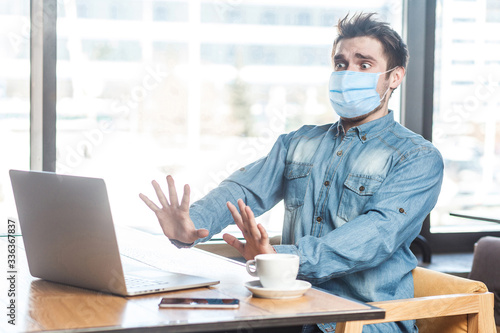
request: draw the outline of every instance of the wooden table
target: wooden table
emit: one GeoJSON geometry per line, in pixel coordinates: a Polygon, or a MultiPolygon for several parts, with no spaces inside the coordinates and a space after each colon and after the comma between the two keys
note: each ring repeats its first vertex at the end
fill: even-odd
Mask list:
{"type": "MultiPolygon", "coordinates": [[[[244,264],[197,249],[176,249],[164,238],[126,229],[118,234],[121,252],[127,256],[143,261],[159,268],[191,274],[202,275],[220,280],[221,284],[210,287],[132,297],[121,297],[54,283],[30,277],[27,265],[21,237],[17,237],[16,259],[17,263],[16,286],[16,294],[14,298],[8,296],[9,282],[6,278],[1,278],[0,304],[5,313],[1,316],[0,331],[11,332],[71,331],[76,332],[117,331],[140,332],[205,332],[231,330],[248,331],[253,328],[298,325],[309,323],[374,319],[383,318],[385,314],[383,310],[336,296],[311,288],[304,296],[291,300],[280,300],[256,298],[244,287],[244,283],[252,279],[247,273],[244,264]],[[158,304],[162,296],[197,297],[232,297],[240,299],[240,309],[229,310],[159,309],[158,304]],[[8,324],[8,306],[13,298],[15,303],[15,325],[8,324]]],[[[4,261],[4,271],[8,278],[7,255],[8,242],[6,237],[0,237],[0,253],[4,261]]]]}

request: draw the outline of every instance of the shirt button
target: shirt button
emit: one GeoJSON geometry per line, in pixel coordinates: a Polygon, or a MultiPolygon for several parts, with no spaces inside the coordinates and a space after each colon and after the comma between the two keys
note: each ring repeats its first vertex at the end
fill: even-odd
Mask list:
{"type": "Polygon", "coordinates": [[[330,184],[330,182],[329,181],[325,181],[324,184],[325,186],[329,186],[330,184]]]}
{"type": "Polygon", "coordinates": [[[366,141],[367,137],[366,139],[366,135],[364,135],[360,138],[364,141],[366,141]]]}
{"type": "Polygon", "coordinates": [[[243,167],[238,170],[240,171],[245,171],[245,168],[243,167]]]}
{"type": "Polygon", "coordinates": [[[337,156],[341,156],[343,154],[342,150],[341,150],[337,152],[337,156]]]}
{"type": "Polygon", "coordinates": [[[320,217],[318,217],[316,218],[317,222],[321,222],[322,220],[322,218],[320,217]]]}
{"type": "Polygon", "coordinates": [[[361,192],[365,190],[365,187],[364,186],[360,186],[359,188],[359,192],[360,190],[361,192]]]}
{"type": "Polygon", "coordinates": [[[405,210],[403,208],[399,208],[399,212],[401,213],[405,213],[405,210]]]}

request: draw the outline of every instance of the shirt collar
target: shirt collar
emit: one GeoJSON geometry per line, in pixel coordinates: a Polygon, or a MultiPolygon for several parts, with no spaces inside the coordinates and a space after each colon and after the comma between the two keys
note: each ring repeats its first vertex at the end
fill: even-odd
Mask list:
{"type": "MultiPolygon", "coordinates": [[[[348,131],[347,136],[350,133],[354,133],[358,136],[359,140],[363,142],[368,141],[378,136],[394,124],[394,115],[391,109],[388,114],[382,117],[361,125],[352,128],[348,131]]],[[[342,120],[339,120],[337,124],[337,134],[344,133],[342,124],[342,120]]]]}

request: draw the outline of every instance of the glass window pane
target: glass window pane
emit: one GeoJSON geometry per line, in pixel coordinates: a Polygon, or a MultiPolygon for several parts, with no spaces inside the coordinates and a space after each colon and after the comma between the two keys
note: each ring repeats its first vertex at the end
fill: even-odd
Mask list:
{"type": "Polygon", "coordinates": [[[443,155],[445,162],[445,177],[439,202],[431,217],[431,232],[472,232],[500,230],[499,224],[451,216],[450,214],[462,214],[480,217],[500,217],[500,131],[498,111],[500,107],[500,38],[497,32],[500,28],[499,10],[498,1],[476,1],[440,0],[437,6],[435,74],[433,141],[443,155]]]}
{"type": "MultiPolygon", "coordinates": [[[[266,154],[279,134],[296,129],[303,124],[322,124],[336,121],[337,117],[328,103],[327,84],[331,70],[330,57],[336,22],[348,13],[373,10],[380,13],[380,19],[390,22],[396,30],[401,31],[402,21],[401,1],[381,0],[352,0],[348,6],[329,1],[271,1],[257,4],[253,1],[151,1],[129,0],[125,3],[112,0],[64,2],[64,9],[58,19],[58,70],[57,171],[65,173],[103,176],[107,181],[114,212],[125,215],[116,222],[147,228],[157,228],[154,216],[138,198],[139,191],[155,198],[150,182],[154,178],[165,184],[165,175],[173,174],[180,190],[185,183],[190,183],[193,200],[201,197],[237,169],[266,154]],[[121,7],[129,6],[141,17],[121,7]]],[[[283,216],[279,212],[260,218],[272,230],[279,231],[283,216]]],[[[400,89],[391,98],[391,107],[399,120],[400,89]]]]}
{"type": "Polygon", "coordinates": [[[29,54],[30,44],[30,26],[29,15],[30,2],[25,0],[21,1],[0,1],[0,150],[1,154],[0,161],[0,216],[2,223],[9,217],[18,216],[14,204],[10,180],[8,172],[9,169],[29,169],[29,125],[30,63],[29,54]]]}

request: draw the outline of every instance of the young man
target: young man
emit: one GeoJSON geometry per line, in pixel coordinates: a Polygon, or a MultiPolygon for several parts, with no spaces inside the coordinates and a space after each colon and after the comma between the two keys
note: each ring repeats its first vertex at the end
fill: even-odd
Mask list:
{"type": "MultiPolygon", "coordinates": [[[[436,203],[442,182],[443,164],[441,156],[432,144],[394,121],[392,111],[388,110],[388,101],[391,94],[403,81],[408,58],[408,51],[400,36],[386,24],[373,19],[373,14],[363,14],[338,21],[338,35],[333,44],[333,70],[329,85],[331,105],[340,117],[340,122],[321,126],[304,126],[294,132],[280,136],[267,156],[237,171],[206,196],[189,207],[189,187],[185,185],[183,199],[179,205],[173,179],[167,176],[169,201],[165,196],[157,182],[153,183],[162,208],[141,194],[141,198],[156,214],[165,234],[176,246],[189,246],[208,239],[234,220],[243,233],[246,243],[241,242],[231,235],[224,235],[225,241],[234,247],[248,260],[261,253],[292,253],[300,256],[299,278],[331,292],[365,302],[409,298],[413,297],[413,282],[411,272],[418,262],[408,247],[421,230],[423,221],[436,203]],[[286,207],[281,245],[271,247],[264,227],[256,224],[254,217],[270,209],[282,199],[286,207]]],[[[404,322],[366,326],[364,332],[414,332],[414,322],[404,322]]],[[[334,331],[334,324],[320,324],[311,328],[329,332],[334,331]]]]}

